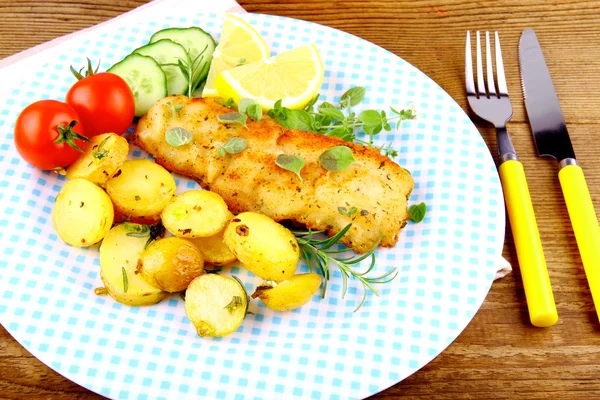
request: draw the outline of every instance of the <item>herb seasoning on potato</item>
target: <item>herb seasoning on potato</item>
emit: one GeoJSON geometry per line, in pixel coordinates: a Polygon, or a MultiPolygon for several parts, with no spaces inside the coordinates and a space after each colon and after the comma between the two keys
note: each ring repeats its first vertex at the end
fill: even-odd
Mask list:
{"type": "Polygon", "coordinates": [[[84,178],[100,186],[104,186],[117,170],[126,160],[129,150],[129,146],[126,139],[113,133],[107,133],[92,137],[89,143],[86,143],[83,154],[71,165],[66,170],[67,179],[84,178]]]}
{"type": "Polygon", "coordinates": [[[191,282],[186,292],[185,301],[185,310],[186,314],[195,327],[199,336],[224,336],[237,330],[246,316],[248,304],[248,296],[241,282],[237,279],[215,274],[206,274],[198,277],[191,282]]]}
{"type": "Polygon", "coordinates": [[[137,270],[139,266],[142,253],[150,236],[149,229],[143,225],[125,223],[117,225],[106,235],[100,247],[100,276],[109,295],[117,301],[124,304],[132,306],[151,305],[159,302],[168,294],[159,288],[148,283],[144,280],[137,270]]]}

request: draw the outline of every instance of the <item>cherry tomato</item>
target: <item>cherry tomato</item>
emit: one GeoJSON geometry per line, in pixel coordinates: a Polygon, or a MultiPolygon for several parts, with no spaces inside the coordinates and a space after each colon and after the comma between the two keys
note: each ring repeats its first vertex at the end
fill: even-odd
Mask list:
{"type": "Polygon", "coordinates": [[[115,74],[105,72],[96,74],[91,71],[88,76],[82,78],[71,87],[66,96],[66,102],[74,108],[79,115],[89,137],[104,133],[111,133],[122,134],[128,130],[134,118],[135,105],[133,93],[128,85],[122,78],[115,74]]]}
{"type": "Polygon", "coordinates": [[[23,159],[32,165],[43,170],[51,170],[57,167],[66,167],[76,160],[81,153],[80,146],[88,140],[84,133],[84,126],[79,122],[79,116],[73,108],[65,103],[53,100],[42,100],[31,104],[22,111],[16,120],[14,132],[14,137],[16,148],[23,159]]]}

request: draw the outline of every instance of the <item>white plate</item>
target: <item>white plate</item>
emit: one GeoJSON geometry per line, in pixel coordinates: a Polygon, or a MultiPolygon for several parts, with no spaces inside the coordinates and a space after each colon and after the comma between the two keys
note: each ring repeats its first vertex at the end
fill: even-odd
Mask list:
{"type": "MultiPolygon", "coordinates": [[[[93,289],[100,286],[97,249],[74,249],[62,243],[52,229],[51,214],[54,199],[65,179],[33,168],[21,160],[14,148],[12,132],[17,115],[27,104],[42,98],[62,99],[73,81],[68,65],[83,66],[86,58],[101,59],[103,70],[146,42],[154,31],[171,26],[199,25],[218,38],[223,15],[208,14],[145,22],[102,35],[40,67],[37,73],[13,91],[0,111],[0,200],[0,279],[1,289],[0,316],[2,324],[19,342],[44,363],[75,382],[107,397],[140,399],[199,397],[238,399],[308,398],[323,399],[367,397],[400,381],[432,360],[458,336],[480,307],[490,287],[504,240],[504,211],[501,188],[494,162],[481,136],[460,107],[431,79],[392,53],[349,34],[311,23],[266,15],[241,14],[264,36],[274,54],[313,41],[319,46],[326,69],[321,98],[335,103],[349,86],[367,86],[367,97],[361,107],[404,107],[414,103],[420,118],[405,123],[399,133],[380,134],[381,144],[392,139],[400,154],[397,160],[413,173],[416,183],[410,203],[427,202],[428,214],[423,223],[407,225],[395,249],[377,251],[377,272],[396,266],[400,274],[393,282],[380,287],[380,297],[370,296],[360,311],[352,313],[362,295],[353,281],[346,299],[341,301],[341,276],[335,272],[324,300],[318,298],[295,312],[276,313],[253,301],[250,308],[254,312],[233,335],[217,339],[199,338],[184,313],[183,301],[176,295],[153,307],[128,307],[94,294],[93,289]]],[[[243,270],[232,268],[251,290],[254,280],[243,270]]],[[[197,186],[192,181],[178,179],[179,190],[197,186]]]]}

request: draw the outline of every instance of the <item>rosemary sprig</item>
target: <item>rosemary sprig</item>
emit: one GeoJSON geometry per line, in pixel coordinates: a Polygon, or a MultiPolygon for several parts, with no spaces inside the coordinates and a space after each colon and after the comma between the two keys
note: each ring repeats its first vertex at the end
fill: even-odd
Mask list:
{"type": "Polygon", "coordinates": [[[327,288],[327,283],[330,278],[330,265],[336,265],[342,274],[343,282],[342,299],[344,298],[348,288],[348,278],[359,280],[363,287],[363,296],[361,302],[354,311],[355,312],[362,307],[366,299],[368,291],[373,292],[376,296],[380,295],[374,285],[387,283],[393,280],[398,273],[395,267],[391,269],[382,275],[373,277],[367,276],[373,269],[375,265],[376,259],[374,252],[379,246],[381,239],[365,254],[346,257],[341,255],[349,250],[345,248],[334,247],[348,231],[353,224],[348,224],[342,230],[332,237],[323,240],[315,238],[314,235],[325,232],[323,231],[294,231],[300,250],[301,255],[311,270],[315,267],[320,270],[324,278],[323,289],[320,297],[324,298],[327,288]],[[368,268],[362,272],[356,270],[360,263],[370,257],[370,264],[368,268]]]}
{"type": "Polygon", "coordinates": [[[188,60],[177,58],[177,63],[162,63],[161,66],[173,66],[178,67],[188,82],[188,87],[186,93],[188,97],[192,97],[195,90],[199,88],[202,82],[202,78],[208,70],[210,66],[210,63],[204,62],[207,45],[196,57],[192,59],[191,52],[190,50],[186,50],[188,60]]]}

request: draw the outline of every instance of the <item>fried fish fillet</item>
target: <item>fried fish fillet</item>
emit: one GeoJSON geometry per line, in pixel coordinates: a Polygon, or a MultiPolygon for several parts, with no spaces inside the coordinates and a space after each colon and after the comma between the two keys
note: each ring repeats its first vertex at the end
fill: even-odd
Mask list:
{"type": "Polygon", "coordinates": [[[297,130],[288,130],[266,116],[258,122],[248,120],[247,127],[237,124],[225,124],[218,121],[217,116],[233,111],[214,99],[190,99],[184,96],[170,96],[156,103],[140,121],[134,133],[134,143],[154,157],[157,162],[169,170],[194,179],[204,188],[220,194],[234,214],[249,211],[262,213],[278,221],[293,221],[315,230],[325,230],[332,236],[351,222],[352,226],[341,241],[358,253],[363,253],[375,246],[381,238],[380,246],[393,247],[397,242],[399,233],[408,220],[407,201],[415,183],[407,171],[373,148],[346,142],[340,139],[297,130]],[[318,159],[325,150],[343,144],[351,149],[356,161],[344,170],[335,172],[324,170],[318,159]],[[306,160],[299,179],[297,175],[276,165],[275,158],[282,153],[297,155],[306,160]],[[193,141],[176,148],[165,141],[165,131],[180,126],[193,134],[193,141]],[[218,148],[234,137],[247,139],[247,148],[238,154],[218,155],[218,148]],[[350,216],[341,214],[344,208],[349,211],[354,207],[358,210],[350,216]]]}

